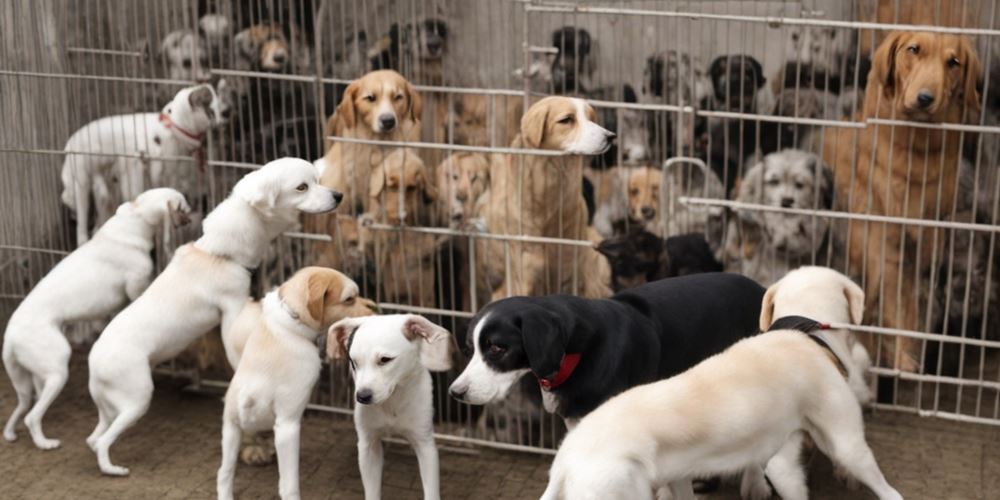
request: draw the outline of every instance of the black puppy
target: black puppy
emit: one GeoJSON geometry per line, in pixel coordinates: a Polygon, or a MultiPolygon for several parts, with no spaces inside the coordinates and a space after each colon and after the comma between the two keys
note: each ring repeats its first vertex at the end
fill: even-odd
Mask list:
{"type": "Polygon", "coordinates": [[[551,65],[552,81],[555,93],[559,94],[572,93],[580,94],[590,90],[590,78],[594,70],[594,62],[591,56],[592,48],[592,38],[587,30],[570,26],[563,26],[552,33],[552,45],[559,50],[551,65]]]}
{"type": "Polygon", "coordinates": [[[742,54],[721,56],[715,59],[710,66],[709,73],[712,83],[715,100],[714,107],[718,109],[737,112],[753,112],[755,108],[755,99],[758,91],[766,82],[761,64],[751,56],[742,54]]]}
{"type": "Polygon", "coordinates": [[[486,404],[503,399],[513,384],[529,372],[539,380],[546,409],[564,418],[570,426],[608,399],[629,388],[676,375],[743,338],[757,333],[761,303],[765,290],[754,281],[737,274],[708,273],[661,280],[618,293],[608,299],[591,300],[568,295],[508,298],[488,304],[473,318],[466,341],[473,358],[449,389],[452,397],[473,404],[486,404]]]}
{"type": "Polygon", "coordinates": [[[664,240],[655,234],[640,229],[604,240],[596,247],[597,251],[606,256],[612,269],[612,287],[615,292],[661,279],[692,274],[723,271],[723,265],[715,259],[703,234],[695,233],[672,236],[664,240]]]}

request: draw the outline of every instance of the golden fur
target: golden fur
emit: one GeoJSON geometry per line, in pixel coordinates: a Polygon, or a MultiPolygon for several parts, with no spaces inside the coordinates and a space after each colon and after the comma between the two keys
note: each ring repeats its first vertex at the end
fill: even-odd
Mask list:
{"type": "Polygon", "coordinates": [[[658,169],[650,167],[638,167],[631,170],[627,180],[628,203],[628,216],[631,221],[642,225],[649,231],[658,233],[660,229],[660,199],[662,172],[658,169]]]}

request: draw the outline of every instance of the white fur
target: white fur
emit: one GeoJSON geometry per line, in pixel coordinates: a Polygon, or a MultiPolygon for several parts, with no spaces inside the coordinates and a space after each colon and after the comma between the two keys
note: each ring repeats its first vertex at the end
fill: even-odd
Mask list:
{"type": "Polygon", "coordinates": [[[112,475],[126,475],[129,469],[111,464],[108,450],[121,434],[135,423],[147,410],[153,391],[151,367],[172,358],[205,333],[221,323],[224,331],[243,308],[249,296],[250,269],[258,265],[270,241],[294,224],[300,211],[315,213],[329,211],[336,207],[334,193],[318,184],[316,169],[305,160],[286,158],[270,162],[259,170],[246,175],[236,184],[231,195],[203,221],[204,235],[194,243],[179,248],[165,270],[138,299],[113,319],[91,350],[89,358],[90,374],[89,389],[99,409],[99,423],[87,441],[96,454],[102,472],[112,475]],[[305,191],[296,191],[303,184],[305,191]]]}
{"type": "Polygon", "coordinates": [[[785,46],[785,61],[796,61],[803,65],[811,65],[811,70],[830,72],[839,74],[838,68],[851,46],[851,37],[846,31],[828,27],[791,27],[785,46]]]}
{"type": "Polygon", "coordinates": [[[585,100],[578,98],[570,98],[576,108],[576,118],[578,125],[576,134],[568,143],[564,144],[563,151],[573,154],[588,155],[604,154],[610,147],[613,134],[588,118],[586,112],[588,105],[585,100]]]}
{"type": "Polygon", "coordinates": [[[63,326],[75,322],[104,319],[141,294],[150,283],[154,267],[150,254],[156,231],[173,212],[187,213],[191,210],[182,194],[172,189],[160,188],[144,192],[133,202],[122,204],[114,215],[96,233],[93,239],[62,260],[35,286],[10,317],[3,340],[3,359],[6,370],[17,393],[18,403],[4,428],[4,438],[9,441],[17,440],[15,428],[19,419],[31,408],[24,421],[36,446],[42,449],[53,449],[60,445],[59,440],[45,438],[41,423],[46,411],[67,381],[71,347],[63,333],[63,326]],[[38,399],[32,408],[33,393],[38,399]]]}
{"type": "Polygon", "coordinates": [[[471,359],[466,367],[456,380],[450,386],[450,392],[464,394],[463,401],[475,405],[483,405],[500,401],[506,397],[514,383],[531,370],[527,369],[516,370],[505,372],[498,372],[484,361],[479,341],[482,330],[490,318],[490,313],[486,313],[473,328],[473,338],[474,352],[471,359]]]}
{"type": "Polygon", "coordinates": [[[208,80],[211,76],[209,69],[208,50],[205,40],[199,32],[186,29],[181,29],[170,32],[165,36],[160,45],[160,52],[166,63],[168,77],[173,80],[183,80],[199,82],[208,80]]]}
{"type": "MultiPolygon", "coordinates": [[[[191,156],[200,147],[159,121],[160,113],[136,113],[105,117],[89,123],[75,132],[65,144],[66,155],[61,175],[63,186],[62,200],[76,215],[77,244],[81,245],[89,239],[88,224],[90,213],[90,197],[93,192],[98,226],[109,218],[114,204],[107,185],[113,169],[117,175],[121,193],[121,200],[132,200],[143,191],[147,172],[142,159],[133,155],[144,155],[149,161],[148,174],[153,186],[162,186],[164,169],[180,167],[173,162],[166,166],[161,158],[191,156]]],[[[223,122],[222,103],[210,85],[182,88],[163,109],[175,124],[194,134],[201,134],[223,122]],[[189,94],[202,87],[212,89],[212,117],[201,108],[191,108],[189,94]]]]}
{"type": "Polygon", "coordinates": [[[443,371],[450,368],[450,358],[428,359],[428,352],[440,352],[434,344],[450,346],[450,332],[419,316],[413,315],[388,315],[345,319],[333,325],[330,332],[340,331],[340,338],[353,329],[353,340],[349,352],[357,397],[365,391],[370,391],[371,400],[355,407],[354,419],[358,437],[359,464],[366,500],[382,499],[381,484],[384,459],[381,439],[390,436],[402,437],[411,443],[417,455],[425,500],[440,499],[438,455],[433,435],[433,405],[432,382],[428,369],[443,371]],[[406,329],[420,331],[409,339],[403,334],[406,329]]]}

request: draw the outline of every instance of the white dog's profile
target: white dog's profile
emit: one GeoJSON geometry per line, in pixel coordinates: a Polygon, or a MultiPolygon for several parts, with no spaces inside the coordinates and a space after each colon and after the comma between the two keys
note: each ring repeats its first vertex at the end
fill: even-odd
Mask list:
{"type": "MultiPolygon", "coordinates": [[[[834,337],[818,337],[797,329],[776,329],[744,340],[673,378],[633,388],[616,396],[582,419],[564,440],[553,463],[543,500],[652,499],[655,487],[669,487],[675,500],[693,500],[691,479],[744,469],[762,474],[762,469],[774,456],[792,444],[797,453],[801,441],[789,438],[804,432],[838,465],[873,491],[880,500],[899,500],[903,498],[884,478],[865,440],[861,407],[841,368],[852,363],[836,352],[834,337]]],[[[832,298],[830,306],[790,310],[820,314],[838,309],[837,318],[855,307],[840,280],[820,280],[811,296],[817,300],[832,298]]],[[[787,489],[789,482],[771,480],[778,494],[785,500],[806,500],[805,489],[787,489]]],[[[767,498],[771,492],[743,490],[744,498],[767,498]]]]}
{"type": "Polygon", "coordinates": [[[344,318],[345,314],[370,315],[374,313],[358,295],[358,285],[339,272],[328,268],[308,267],[298,272],[278,289],[269,293],[262,302],[262,315],[251,331],[226,394],[222,430],[222,459],[217,478],[218,499],[233,499],[233,480],[243,432],[254,432],[273,428],[279,468],[279,493],[283,500],[300,498],[298,470],[301,418],[320,372],[321,364],[316,341],[338,319],[344,318]]]}
{"type": "Polygon", "coordinates": [[[359,464],[366,500],[381,500],[382,471],[384,462],[382,437],[397,436],[406,439],[414,448],[417,456],[425,500],[440,499],[438,454],[433,435],[433,400],[431,376],[428,371],[448,371],[452,366],[450,332],[421,316],[408,314],[343,319],[330,328],[327,343],[328,356],[334,360],[348,358],[355,383],[356,406],[354,418],[358,439],[359,464]]]}
{"type": "Polygon", "coordinates": [[[68,140],[64,149],[66,154],[61,174],[63,189],[61,197],[63,203],[75,212],[77,244],[81,245],[89,239],[88,225],[91,205],[90,201],[93,194],[98,226],[110,216],[114,198],[109,187],[112,170],[117,176],[122,200],[131,200],[143,191],[147,172],[142,157],[150,160],[148,174],[153,187],[163,186],[162,177],[164,169],[174,167],[177,161],[165,166],[162,158],[194,156],[202,146],[202,138],[209,129],[224,123],[228,116],[228,106],[220,100],[212,86],[205,84],[181,89],[160,113],[142,113],[108,116],[91,122],[76,131],[68,140]]]}
{"type": "Polygon", "coordinates": [[[173,189],[159,188],[144,192],[133,201],[121,205],[115,214],[95,233],[94,238],[59,262],[30,292],[11,315],[3,339],[3,359],[5,367],[17,394],[18,402],[4,429],[4,439],[15,441],[17,421],[28,412],[24,420],[36,447],[43,449],[52,449],[60,446],[60,441],[45,437],[42,428],[42,418],[67,381],[71,347],[64,335],[63,327],[70,323],[106,318],[140,295],[152,280],[154,266],[150,253],[154,245],[154,236],[167,219],[177,225],[186,223],[190,208],[183,195],[173,189]],[[32,396],[38,398],[32,408],[32,396]]]}
{"type": "Polygon", "coordinates": [[[335,209],[342,195],[319,185],[316,167],[302,159],[285,158],[273,161],[243,177],[235,186],[230,196],[213,210],[203,222],[203,235],[193,243],[180,247],[166,268],[139,298],[114,318],[94,345],[89,356],[89,390],[99,410],[99,422],[87,442],[97,455],[101,471],[111,475],[126,475],[129,469],[113,465],[109,457],[109,447],[146,412],[153,393],[151,367],[174,357],[203,334],[221,324],[224,331],[245,306],[250,290],[250,269],[257,267],[271,241],[297,222],[299,212],[320,213],[335,209]]]}

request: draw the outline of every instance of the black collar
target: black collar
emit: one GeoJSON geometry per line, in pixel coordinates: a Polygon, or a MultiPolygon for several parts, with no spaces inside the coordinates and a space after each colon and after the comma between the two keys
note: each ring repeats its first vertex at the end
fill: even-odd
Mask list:
{"type": "Polygon", "coordinates": [[[831,353],[838,366],[838,369],[846,376],[848,372],[846,366],[837,354],[825,340],[815,332],[818,330],[830,330],[830,325],[825,323],[821,323],[806,317],[800,316],[785,316],[774,321],[767,331],[784,330],[797,330],[803,332],[812,340],[831,353]]]}

